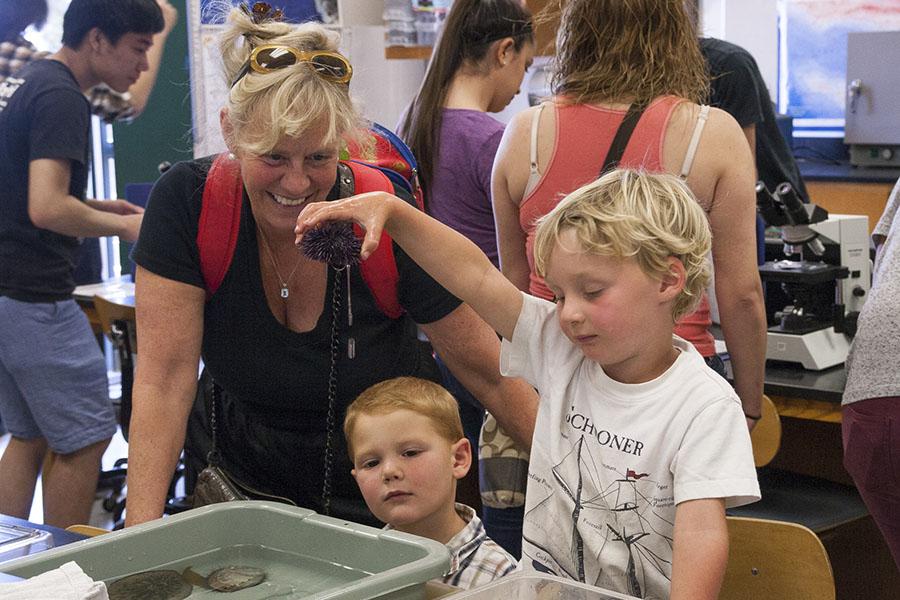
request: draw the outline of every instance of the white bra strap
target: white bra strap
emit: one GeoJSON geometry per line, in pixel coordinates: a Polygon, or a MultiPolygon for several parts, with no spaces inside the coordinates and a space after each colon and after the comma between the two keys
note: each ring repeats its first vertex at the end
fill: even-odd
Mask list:
{"type": "Polygon", "coordinates": [[[690,172],[703,129],[705,125],[709,114],[710,105],[702,105],[698,117],[684,160],[680,174],[681,179],[687,178],[690,172]]]}
{"type": "Polygon", "coordinates": [[[532,116],[530,142],[530,173],[532,177],[539,176],[537,157],[537,147],[539,120],[546,103],[541,103],[533,113],[532,116]]]}

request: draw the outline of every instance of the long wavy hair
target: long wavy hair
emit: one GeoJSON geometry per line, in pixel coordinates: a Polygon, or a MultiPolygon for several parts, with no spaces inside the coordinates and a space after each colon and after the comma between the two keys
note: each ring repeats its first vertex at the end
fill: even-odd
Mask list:
{"type": "Polygon", "coordinates": [[[555,71],[552,83],[554,92],[566,100],[577,104],[588,103],[648,102],[662,95],[675,95],[701,104],[708,97],[709,83],[706,66],[698,45],[696,27],[682,0],[555,0],[540,16],[541,22],[561,18],[556,43],[555,71]]]}
{"type": "Polygon", "coordinates": [[[436,44],[422,84],[408,111],[400,128],[400,135],[412,150],[419,164],[419,177],[427,204],[437,157],[434,150],[440,143],[443,109],[449,85],[455,74],[462,68],[473,68],[488,72],[493,65],[485,60],[495,44],[506,38],[513,38],[515,51],[520,51],[523,45],[534,40],[533,27],[530,13],[519,0],[456,0],[447,17],[440,37],[436,44]]]}
{"type": "MultiPolygon", "coordinates": [[[[350,97],[347,85],[333,82],[320,76],[305,63],[263,73],[250,72],[230,88],[226,105],[232,129],[226,141],[253,154],[263,154],[270,151],[284,137],[297,137],[324,125],[324,143],[339,143],[349,134],[358,133],[363,123],[350,97]]],[[[294,24],[273,20],[256,23],[246,12],[225,3],[227,23],[219,42],[226,82],[231,83],[246,63],[253,48],[265,44],[281,44],[305,51],[337,51],[339,35],[316,23],[294,24]]],[[[214,3],[217,9],[223,8],[221,3],[214,3]]]]}

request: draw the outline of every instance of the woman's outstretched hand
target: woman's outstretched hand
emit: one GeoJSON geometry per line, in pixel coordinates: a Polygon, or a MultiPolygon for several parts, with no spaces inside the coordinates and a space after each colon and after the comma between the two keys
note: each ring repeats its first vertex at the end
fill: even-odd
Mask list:
{"type": "Polygon", "coordinates": [[[312,203],[304,207],[298,217],[295,229],[296,238],[295,243],[299,244],[305,233],[328,221],[349,221],[358,224],[366,231],[359,256],[365,260],[377,249],[382,232],[391,214],[394,202],[405,203],[400,199],[385,192],[369,192],[337,201],[312,203]]]}

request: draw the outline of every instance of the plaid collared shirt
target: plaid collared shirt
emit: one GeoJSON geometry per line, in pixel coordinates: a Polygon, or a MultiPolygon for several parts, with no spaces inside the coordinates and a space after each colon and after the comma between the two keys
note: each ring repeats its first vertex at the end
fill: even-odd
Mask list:
{"type": "MultiPolygon", "coordinates": [[[[93,113],[108,122],[133,118],[135,110],[127,94],[119,94],[104,86],[98,86],[91,89],[87,95],[91,105],[93,113]]],[[[43,51],[39,51],[28,41],[20,36],[13,40],[0,42],[0,83],[30,62],[48,57],[51,53],[43,51]]]]}
{"type": "MultiPolygon", "coordinates": [[[[460,503],[455,503],[456,512],[468,524],[446,544],[451,556],[451,563],[449,569],[440,582],[464,589],[470,589],[487,584],[498,578],[508,575],[517,569],[517,561],[486,534],[483,524],[472,508],[460,503]]],[[[383,528],[387,530],[394,529],[389,524],[383,528]]]]}
{"type": "Polygon", "coordinates": [[[455,507],[457,512],[468,524],[446,544],[451,554],[451,565],[449,571],[442,579],[443,583],[466,589],[471,589],[491,582],[514,571],[517,566],[516,560],[486,534],[483,524],[472,508],[464,504],[456,503],[455,507]]]}

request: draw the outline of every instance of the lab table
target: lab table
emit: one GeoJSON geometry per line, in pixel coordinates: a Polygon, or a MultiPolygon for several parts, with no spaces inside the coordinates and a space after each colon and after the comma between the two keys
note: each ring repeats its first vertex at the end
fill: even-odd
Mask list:
{"type": "Polygon", "coordinates": [[[85,539],[85,536],[58,528],[35,523],[25,520],[6,515],[0,514],[0,529],[7,530],[14,528],[23,528],[33,530],[48,534],[39,538],[35,538],[35,542],[24,545],[13,542],[7,546],[16,546],[4,551],[4,545],[0,543],[0,583],[18,582],[20,578],[7,575],[2,572],[2,563],[9,560],[85,539]]]}

